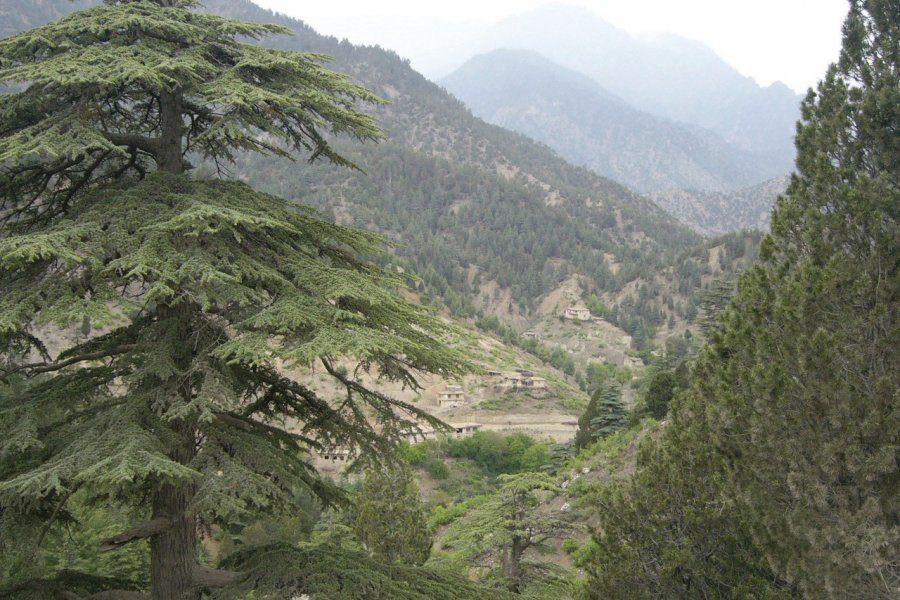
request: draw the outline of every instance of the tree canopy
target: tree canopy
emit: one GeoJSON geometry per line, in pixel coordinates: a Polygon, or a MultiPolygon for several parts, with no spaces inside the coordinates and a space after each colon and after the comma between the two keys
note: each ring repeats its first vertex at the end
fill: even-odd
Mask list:
{"type": "Polygon", "coordinates": [[[733,461],[731,478],[765,557],[809,598],[891,598],[900,594],[900,374],[900,186],[900,111],[900,4],[895,0],[854,0],[845,23],[842,52],[816,90],[807,94],[797,135],[798,167],[786,194],[776,203],[771,234],[762,245],[762,264],[745,275],[700,370],[696,389],[713,406],[710,412],[716,445],[733,461]]]}
{"type": "Polygon", "coordinates": [[[353,529],[363,545],[371,554],[388,563],[398,562],[413,565],[422,565],[428,558],[432,544],[432,532],[428,526],[426,513],[419,495],[419,490],[408,467],[397,465],[385,468],[368,470],[361,489],[355,496],[353,529]]]}
{"type": "MultiPolygon", "coordinates": [[[[206,160],[223,170],[237,152],[288,153],[295,150],[347,165],[331,147],[326,135],[345,134],[366,141],[380,138],[380,128],[356,106],[379,99],[321,65],[324,57],[261,48],[238,40],[285,31],[279,27],[244,23],[196,12],[194,1],[116,0],[0,42],[0,82],[20,82],[20,86],[0,96],[0,325],[5,379],[25,375],[29,385],[0,397],[0,525],[46,527],[66,515],[69,498],[82,489],[87,503],[111,502],[138,507],[146,520],[107,541],[110,549],[141,539],[150,539],[152,599],[198,598],[204,588],[231,583],[241,575],[210,570],[197,562],[198,526],[226,524],[256,510],[289,510],[298,486],[310,489],[328,504],[341,499],[337,489],[320,479],[304,458],[310,448],[344,446],[382,457],[420,418],[441,425],[423,411],[368,388],[336,365],[345,356],[365,370],[416,388],[416,372],[457,373],[466,362],[439,341],[445,327],[436,316],[396,294],[407,279],[377,268],[366,259],[384,248],[377,236],[328,224],[311,212],[233,181],[189,177],[190,161],[206,160]],[[316,362],[343,386],[344,398],[323,397],[288,372],[316,362]],[[48,332],[87,322],[102,328],[98,335],[70,344],[55,356],[44,340],[48,332]]],[[[40,539],[36,532],[11,551],[40,539]]]]}
{"type": "Polygon", "coordinates": [[[695,363],[688,388],[675,397],[666,434],[657,448],[645,450],[633,481],[615,486],[601,501],[606,513],[590,570],[590,597],[605,597],[625,583],[637,591],[628,597],[710,597],[752,592],[753,597],[778,597],[886,599],[900,595],[900,369],[900,247],[900,193],[897,176],[900,171],[900,81],[898,77],[900,5],[896,0],[853,0],[845,25],[840,59],[805,99],[797,136],[797,172],[774,208],[772,232],[763,240],[760,263],[740,277],[737,291],[708,329],[710,341],[695,363]]]}
{"type": "Polygon", "coordinates": [[[495,569],[508,589],[515,593],[522,593],[530,580],[524,562],[526,551],[543,548],[551,540],[561,537],[571,529],[570,525],[555,515],[549,514],[538,505],[540,492],[559,493],[561,489],[550,476],[544,473],[501,474],[498,479],[501,483],[500,489],[451,525],[441,541],[442,549],[449,552],[452,560],[461,560],[470,565],[477,565],[495,569]]]}
{"type": "Polygon", "coordinates": [[[602,383],[593,393],[590,401],[585,411],[578,419],[578,428],[574,440],[575,448],[585,448],[598,439],[606,437],[625,426],[626,411],[621,399],[621,388],[615,380],[610,379],[602,383]]]}

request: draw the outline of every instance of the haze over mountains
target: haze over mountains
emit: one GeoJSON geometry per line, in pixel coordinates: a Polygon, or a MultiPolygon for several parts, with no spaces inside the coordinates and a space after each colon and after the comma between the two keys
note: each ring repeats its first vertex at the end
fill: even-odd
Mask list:
{"type": "MultiPolygon", "coordinates": [[[[553,3],[494,24],[475,22],[447,24],[424,18],[397,18],[392,30],[407,32],[406,52],[415,48],[414,63],[467,104],[476,116],[544,142],[571,163],[582,165],[652,197],[663,206],[685,206],[688,197],[694,208],[678,211],[677,216],[700,232],[728,231],[766,224],[777,185],[763,185],[791,173],[794,167],[793,135],[801,97],[780,82],[763,87],[733,68],[702,43],[671,34],[635,35],[615,27],[587,9],[553,3]],[[690,215],[707,214],[703,224],[690,220],[690,215]],[[754,197],[749,205],[737,204],[749,194],[754,197]]],[[[391,22],[381,23],[383,31],[391,31],[391,22]]]]}
{"type": "Polygon", "coordinates": [[[475,34],[463,45],[467,52],[487,51],[472,57],[440,81],[484,120],[518,131],[550,146],[568,160],[653,196],[663,208],[679,207],[673,214],[702,233],[722,232],[767,225],[770,208],[782,186],[768,182],[783,178],[794,169],[793,135],[801,98],[780,82],[764,88],[731,67],[703,44],[671,34],[635,36],[616,28],[585,9],[555,4],[504,20],[475,34]]]}
{"type": "Polygon", "coordinates": [[[711,131],[677,122],[636,109],[585,75],[561,66],[532,51],[518,50],[497,50],[473,58],[441,82],[448,90],[466,103],[476,115],[490,122],[522,133],[547,144],[570,162],[585,166],[643,193],[677,189],[723,191],[754,184],[785,172],[783,161],[736,147],[711,131]]]}
{"type": "MultiPolygon", "coordinates": [[[[637,301],[618,294],[638,277],[648,278],[700,240],[661,209],[615,182],[566,163],[547,148],[522,136],[475,119],[460,102],[419,74],[397,55],[379,48],[357,46],[320,35],[300,22],[270,13],[245,0],[207,0],[206,9],[228,17],[285,24],[295,30],[295,36],[271,38],[267,43],[290,49],[319,52],[336,57],[333,66],[374,89],[392,102],[377,111],[389,138],[378,146],[337,143],[366,173],[358,173],[321,164],[309,165],[273,159],[241,160],[232,173],[266,190],[315,206],[341,222],[377,230],[400,242],[398,257],[424,278],[423,293],[440,296],[461,314],[478,308],[525,326],[541,299],[571,277],[583,277],[586,291],[601,293],[620,306],[618,320],[629,334],[643,337],[671,317],[683,318],[684,307],[664,302],[662,294],[651,294],[637,301]]],[[[619,111],[671,128],[673,139],[692,130],[630,108],[580,74],[568,75],[569,80],[597,94],[619,111]]],[[[48,3],[48,19],[75,7],[60,0],[48,3]]]]}
{"type": "Polygon", "coordinates": [[[639,109],[681,122],[701,126],[720,134],[728,141],[743,149],[769,154],[792,165],[794,151],[791,139],[799,112],[800,97],[783,84],[776,84],[763,88],[731,67],[704,44],[670,34],[637,37],[615,27],[588,10],[560,4],[552,4],[497,23],[471,45],[471,55],[498,48],[533,50],[561,65],[588,75],[605,88],[639,109]]]}

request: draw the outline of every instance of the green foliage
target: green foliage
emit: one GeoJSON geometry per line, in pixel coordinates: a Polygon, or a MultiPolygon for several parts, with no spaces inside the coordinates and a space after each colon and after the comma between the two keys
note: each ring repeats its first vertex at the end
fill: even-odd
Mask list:
{"type": "Polygon", "coordinates": [[[321,546],[305,545],[298,548],[285,545],[273,545],[254,552],[240,552],[228,559],[224,566],[248,574],[242,581],[231,589],[212,595],[215,600],[278,600],[301,597],[306,593],[312,598],[326,598],[330,600],[433,600],[437,598],[452,600],[481,600],[487,597],[510,600],[516,596],[474,584],[462,576],[433,568],[412,566],[399,563],[387,564],[361,553],[321,546]]]}
{"type": "Polygon", "coordinates": [[[571,538],[566,538],[562,544],[562,548],[567,554],[571,555],[575,553],[581,546],[577,539],[571,538]]]}
{"type": "MultiPolygon", "coordinates": [[[[187,177],[185,156],[206,158],[221,167],[247,151],[285,156],[288,148],[348,165],[324,137],[339,133],[369,141],[382,136],[374,120],[357,106],[378,101],[372,93],[320,65],[324,57],[267,49],[237,41],[286,30],[276,26],[248,24],[192,11],[194,2],[113,1],[0,42],[0,81],[25,83],[0,97],[0,343],[5,376],[52,374],[28,387],[0,397],[0,516],[3,539],[22,526],[66,515],[75,490],[83,489],[85,508],[128,506],[163,530],[150,537],[153,597],[198,598],[191,565],[198,560],[197,525],[231,526],[264,512],[291,513],[309,493],[332,505],[344,496],[304,460],[309,448],[345,446],[376,457],[388,455],[418,419],[438,428],[441,424],[419,409],[367,388],[356,379],[362,371],[415,388],[417,372],[459,373],[467,362],[440,342],[447,327],[433,312],[403,300],[396,291],[411,280],[369,262],[385,245],[378,236],[329,224],[310,211],[238,183],[187,177]],[[345,392],[339,403],[282,374],[281,369],[320,364],[345,392]],[[51,358],[40,335],[88,321],[107,332],[78,341],[51,358]],[[338,358],[356,360],[359,370],[341,371],[338,358]],[[23,362],[30,350],[39,362],[23,362]]],[[[27,556],[36,537],[17,538],[11,552],[27,556]]]]}
{"type": "Polygon", "coordinates": [[[637,472],[629,479],[609,481],[591,489],[581,498],[581,504],[596,507],[601,522],[593,542],[577,553],[578,565],[586,571],[587,579],[578,596],[584,600],[619,599],[623,600],[717,598],[765,598],[771,600],[793,598],[790,587],[771,573],[752,542],[746,515],[722,497],[723,479],[712,475],[721,465],[721,459],[703,445],[702,430],[690,424],[675,423],[670,428],[686,426],[690,431],[680,431],[677,439],[670,432],[660,444],[647,437],[639,448],[637,472]]]}
{"type": "Polygon", "coordinates": [[[584,373],[584,377],[580,387],[586,391],[595,391],[604,385],[607,380],[613,379],[623,386],[634,377],[631,369],[627,368],[619,367],[607,362],[592,362],[588,363],[584,373]]]}
{"type": "Polygon", "coordinates": [[[358,538],[371,555],[387,563],[397,562],[414,565],[421,565],[428,559],[432,543],[431,530],[427,527],[425,510],[419,496],[418,488],[409,470],[403,467],[394,467],[373,468],[368,471],[362,487],[355,496],[353,528],[358,538]]]}
{"type": "Polygon", "coordinates": [[[811,598],[845,598],[850,589],[857,598],[891,598],[900,593],[900,478],[897,467],[897,450],[900,445],[900,371],[900,327],[900,266],[897,241],[900,237],[900,192],[897,181],[900,153],[896,132],[900,124],[900,83],[897,76],[900,6],[894,1],[853,2],[844,27],[844,43],[839,63],[831,67],[816,91],[807,95],[798,132],[798,173],[773,213],[772,235],[763,244],[763,264],[743,277],[732,305],[724,314],[714,344],[699,367],[698,392],[710,405],[715,441],[726,455],[735,457],[731,480],[766,559],[811,598]],[[752,430],[752,438],[734,434],[752,430]]]}
{"type": "Polygon", "coordinates": [[[609,318],[610,314],[610,310],[609,309],[596,294],[591,294],[586,301],[585,305],[590,311],[594,315],[604,318],[609,318]]]}
{"type": "Polygon", "coordinates": [[[677,384],[677,380],[674,372],[667,370],[658,370],[650,376],[648,385],[644,400],[647,410],[652,417],[658,420],[665,419],[675,392],[677,384]]]}
{"type": "Polygon", "coordinates": [[[525,552],[532,548],[538,550],[546,547],[547,542],[564,536],[571,528],[567,523],[539,509],[539,497],[543,494],[554,494],[562,491],[548,475],[540,473],[521,473],[512,475],[500,475],[501,488],[483,502],[479,502],[468,513],[452,522],[440,542],[442,555],[431,560],[439,565],[442,560],[461,561],[486,567],[504,580],[509,590],[518,593],[526,589],[528,576],[523,568],[525,552]]]}
{"type": "Polygon", "coordinates": [[[195,153],[216,161],[230,161],[239,150],[286,155],[280,143],[343,163],[347,162],[329,147],[318,128],[351,134],[362,139],[377,139],[381,134],[372,118],[353,109],[355,101],[376,102],[374,94],[319,66],[322,57],[269,50],[236,41],[235,37],[254,38],[288,31],[279,26],[244,23],[189,11],[190,3],[171,7],[146,0],[104,4],[30,31],[0,41],[0,82],[29,82],[26,90],[0,96],[4,135],[0,142],[2,209],[21,226],[61,214],[76,202],[77,195],[126,175],[141,176],[155,164],[181,171],[181,154],[195,153]],[[189,134],[174,160],[162,134],[168,116],[163,105],[171,99],[177,111],[190,116],[189,134]],[[173,52],[176,40],[191,40],[190,50],[173,52]],[[178,92],[154,102],[153,91],[178,92]],[[55,186],[48,174],[73,184],[55,186]],[[299,92],[295,86],[300,81],[309,91],[299,92]],[[94,111],[80,110],[82,106],[94,106],[94,111]]]}
{"type": "Polygon", "coordinates": [[[438,480],[443,480],[448,478],[450,474],[449,469],[444,461],[439,459],[433,459],[428,465],[428,472],[431,477],[438,480]]]}
{"type": "Polygon", "coordinates": [[[426,444],[411,444],[407,442],[403,442],[400,447],[400,455],[406,463],[412,466],[418,466],[423,464],[428,457],[428,450],[426,444]]]}
{"type": "Polygon", "coordinates": [[[148,597],[136,588],[130,587],[131,583],[119,578],[108,578],[83,574],[75,572],[63,571],[52,579],[30,579],[6,589],[0,589],[0,600],[68,600],[72,598],[90,597],[99,598],[108,597],[109,591],[114,588],[117,600],[140,600],[148,597]]]}
{"type": "Polygon", "coordinates": [[[102,553],[99,548],[102,541],[127,529],[132,514],[120,507],[108,506],[88,507],[85,501],[86,494],[80,491],[69,500],[65,511],[54,523],[41,527],[42,543],[40,547],[24,545],[23,540],[10,537],[18,534],[33,538],[39,533],[34,529],[29,529],[24,522],[17,528],[5,521],[14,514],[0,514],[5,541],[0,548],[0,589],[9,584],[37,577],[65,577],[67,573],[78,573],[96,581],[114,580],[121,586],[137,589],[147,589],[149,582],[149,554],[146,545],[136,544],[113,553],[102,553]]]}
{"type": "Polygon", "coordinates": [[[596,440],[607,437],[624,427],[627,414],[622,402],[621,389],[618,383],[612,380],[608,380],[595,390],[587,408],[578,421],[579,426],[574,441],[576,448],[584,448],[596,440]]]}
{"type": "MultiPolygon", "coordinates": [[[[658,423],[650,419],[645,419],[635,426],[621,430],[607,437],[599,439],[569,458],[560,468],[559,473],[576,472],[585,468],[618,477],[626,466],[625,461],[629,450],[636,447],[638,441],[648,434],[653,435],[658,429],[658,423]]],[[[579,490],[570,487],[569,491],[577,496],[579,490]]],[[[575,484],[580,485],[582,480],[577,480],[575,484]]]]}
{"type": "Polygon", "coordinates": [[[236,523],[226,530],[219,530],[214,537],[221,542],[217,552],[219,558],[227,556],[241,548],[263,546],[276,543],[296,544],[303,541],[309,541],[314,530],[318,526],[323,515],[322,507],[313,497],[305,495],[295,500],[295,508],[291,514],[283,515],[264,516],[246,523],[236,523]]]}
{"type": "Polygon", "coordinates": [[[467,458],[476,462],[488,473],[495,475],[499,474],[538,470],[549,462],[550,455],[548,446],[535,440],[526,434],[518,433],[507,436],[491,431],[480,431],[466,438],[448,440],[447,452],[450,457],[467,458]]]}
{"type": "Polygon", "coordinates": [[[608,486],[598,498],[603,518],[592,556],[584,563],[589,575],[584,598],[779,597],[889,599],[900,594],[900,519],[897,450],[900,445],[900,349],[900,276],[898,254],[900,196],[896,176],[900,162],[897,132],[900,85],[897,74],[900,7],[896,1],[851,1],[840,60],[805,101],[797,138],[798,172],[774,210],[772,232],[762,243],[762,263],[741,276],[731,303],[717,302],[718,320],[708,328],[711,342],[695,362],[688,391],[676,396],[663,441],[643,448],[640,465],[632,480],[608,486]]]}
{"type": "Polygon", "coordinates": [[[435,507],[429,519],[429,525],[433,529],[446,525],[463,516],[472,508],[477,506],[487,501],[490,496],[475,496],[464,501],[446,506],[439,505],[435,507]]]}
{"type": "Polygon", "coordinates": [[[117,552],[101,553],[99,549],[101,542],[127,529],[133,517],[119,507],[86,507],[84,500],[85,494],[79,493],[68,504],[72,522],[64,526],[57,526],[47,537],[40,551],[47,575],[54,576],[63,571],[78,572],[100,577],[129,581],[141,589],[147,589],[149,585],[150,559],[147,545],[140,544],[132,545],[117,552]]]}

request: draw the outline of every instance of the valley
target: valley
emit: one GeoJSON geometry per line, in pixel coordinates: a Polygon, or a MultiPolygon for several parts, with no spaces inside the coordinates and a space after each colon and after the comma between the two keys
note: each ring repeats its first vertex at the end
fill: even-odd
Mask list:
{"type": "MultiPolygon", "coordinates": [[[[322,35],[303,21],[245,0],[3,0],[0,17],[0,600],[625,600],[642,599],[893,600],[900,592],[898,353],[898,166],[897,0],[850,0],[840,56],[805,98],[779,81],[763,87],[700,42],[674,33],[635,34],[613,25],[587,5],[530,5],[489,23],[459,21],[434,39],[429,72],[387,47],[322,35]]],[[[416,16],[419,40],[440,20],[416,16]]]]}

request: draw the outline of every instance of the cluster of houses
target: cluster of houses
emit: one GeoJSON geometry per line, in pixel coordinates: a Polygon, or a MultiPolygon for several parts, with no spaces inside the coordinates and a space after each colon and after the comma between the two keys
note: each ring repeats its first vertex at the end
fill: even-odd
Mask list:
{"type": "MultiPolygon", "coordinates": [[[[541,393],[548,389],[547,379],[536,376],[534,372],[523,369],[515,369],[515,372],[488,371],[488,375],[492,380],[495,390],[502,392],[515,392],[524,391],[541,393]]],[[[464,389],[458,385],[449,385],[437,394],[437,401],[440,408],[457,408],[465,406],[466,396],[464,389]]]]}
{"type": "Polygon", "coordinates": [[[511,391],[547,390],[547,380],[537,376],[531,371],[520,369],[516,369],[514,373],[509,373],[502,375],[502,382],[497,387],[511,391]]]}

